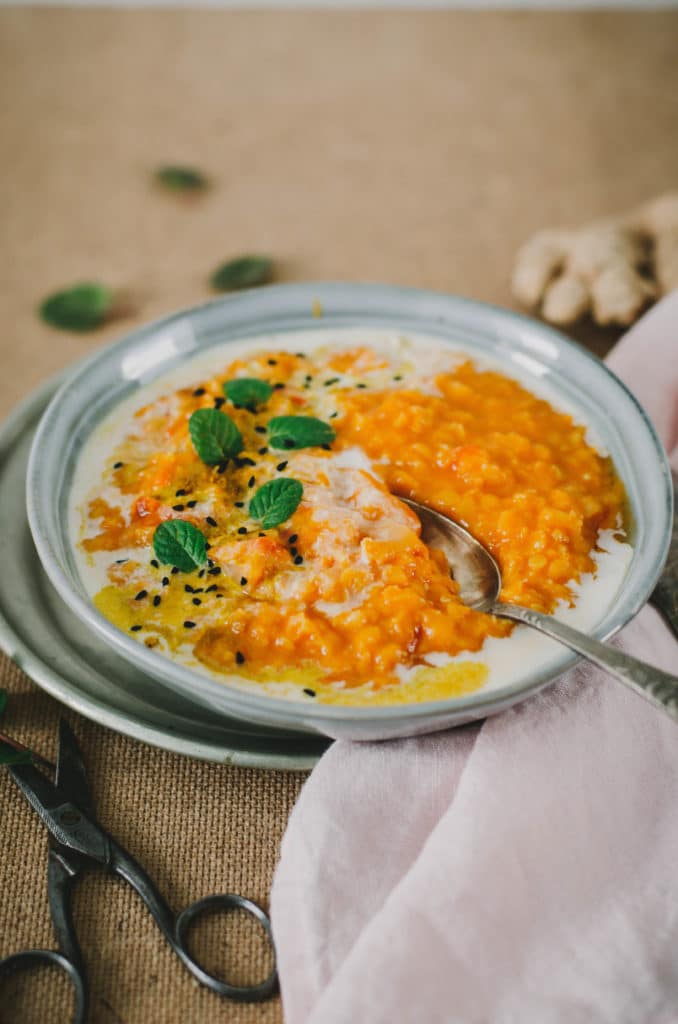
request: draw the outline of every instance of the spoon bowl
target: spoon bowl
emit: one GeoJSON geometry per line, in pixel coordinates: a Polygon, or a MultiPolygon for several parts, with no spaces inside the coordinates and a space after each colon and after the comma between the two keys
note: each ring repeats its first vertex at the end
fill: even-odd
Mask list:
{"type": "Polygon", "coordinates": [[[451,574],[458,585],[460,598],[464,604],[478,611],[513,620],[534,628],[569,647],[668,713],[678,722],[678,678],[598,641],[551,616],[521,606],[499,601],[502,583],[501,570],[490,552],[467,529],[441,513],[407,498],[400,499],[418,516],[422,527],[422,540],[429,546],[442,550],[447,558],[451,574]]]}

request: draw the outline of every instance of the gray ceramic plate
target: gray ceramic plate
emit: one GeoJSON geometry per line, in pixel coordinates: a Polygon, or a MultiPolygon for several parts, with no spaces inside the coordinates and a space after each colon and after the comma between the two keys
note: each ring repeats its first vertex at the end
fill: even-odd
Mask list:
{"type": "Polygon", "coordinates": [[[59,594],[84,625],[128,661],[155,678],[170,692],[200,703],[217,715],[230,715],[274,727],[305,730],[354,739],[383,739],[433,731],[498,712],[548,683],[577,660],[566,649],[554,647],[547,665],[526,663],[518,681],[485,688],[465,697],[399,706],[356,708],[278,699],[202,676],[142,645],[104,619],[92,605],[79,578],[67,529],[67,503],[73,473],[82,445],[106,412],[141,386],[216,345],[249,337],[324,328],[387,327],[404,334],[429,334],[503,365],[509,373],[518,373],[537,394],[546,388],[594,430],[612,457],[626,487],[634,523],[633,554],[624,583],[594,629],[599,638],[609,637],[634,615],[650,595],[666,557],[671,529],[671,480],[665,454],[646,415],[624,385],[592,355],[540,323],[499,309],[447,295],[375,285],[316,284],[269,287],[189,310],[139,330],[94,355],[69,378],[52,401],[39,427],[28,468],[27,499],[29,520],[40,558],[59,594]],[[320,303],[322,320],[313,314],[320,303]]]}
{"type": "Polygon", "coordinates": [[[36,425],[56,387],[52,382],[30,397],[0,428],[0,559],[3,569],[0,591],[0,644],[7,654],[47,692],[83,715],[107,727],[147,743],[204,760],[275,769],[310,769],[328,744],[319,737],[279,731],[215,715],[162,686],[117,655],[67,608],[47,579],[35,551],[25,514],[25,478],[28,455],[36,425]]]}

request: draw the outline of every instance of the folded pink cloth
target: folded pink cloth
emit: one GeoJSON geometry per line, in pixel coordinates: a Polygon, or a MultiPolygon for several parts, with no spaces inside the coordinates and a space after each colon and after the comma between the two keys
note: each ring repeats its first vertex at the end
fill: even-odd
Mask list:
{"type": "MultiPolygon", "coordinates": [[[[385,743],[335,742],[313,771],[291,816],[273,886],[272,915],[286,1024],[454,1024],[674,1024],[678,1019],[678,724],[606,675],[582,663],[537,696],[485,722],[426,737],[385,743]]],[[[657,306],[623,338],[607,362],[648,409],[678,470],[678,292],[657,306]]],[[[668,671],[678,672],[678,642],[649,605],[620,633],[619,646],[668,671]]]]}

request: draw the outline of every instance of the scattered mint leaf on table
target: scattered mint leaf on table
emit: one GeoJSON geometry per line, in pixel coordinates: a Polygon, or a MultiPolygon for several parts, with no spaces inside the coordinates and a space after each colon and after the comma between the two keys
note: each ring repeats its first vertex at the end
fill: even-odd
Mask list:
{"type": "Polygon", "coordinates": [[[238,378],[224,382],[223,389],[225,396],[235,405],[243,407],[251,411],[255,411],[257,407],[266,403],[270,398],[273,392],[271,384],[264,380],[256,378],[238,378]]]}
{"type": "Polygon", "coordinates": [[[301,500],[303,493],[303,486],[297,479],[280,477],[265,483],[254,495],[249,505],[250,515],[254,518],[260,520],[264,529],[268,529],[279,525],[289,519],[296,510],[301,500]]]}
{"type": "Polygon", "coordinates": [[[233,420],[225,413],[214,408],[201,408],[192,413],[189,420],[189,433],[195,450],[202,461],[208,465],[216,465],[239,454],[243,447],[242,435],[233,420]]]}
{"type": "Polygon", "coordinates": [[[210,286],[217,291],[230,291],[249,288],[267,283],[272,279],[273,267],[272,261],[269,257],[252,255],[238,258],[227,262],[220,266],[210,277],[210,286]]]}
{"type": "Polygon", "coordinates": [[[327,444],[334,440],[336,435],[331,426],[323,421],[314,417],[304,416],[279,416],[271,419],[268,424],[270,446],[276,449],[283,449],[288,450],[327,444]]]}
{"type": "Polygon", "coordinates": [[[205,189],[208,184],[207,178],[199,171],[190,167],[175,165],[169,165],[159,168],[155,173],[155,178],[158,183],[167,189],[178,192],[195,192],[205,189]]]}
{"type": "Polygon", "coordinates": [[[190,572],[207,562],[206,540],[201,531],[191,523],[180,519],[163,521],[156,529],[153,538],[153,545],[155,554],[159,561],[165,564],[170,564],[184,572],[190,572]]]}
{"type": "Polygon", "coordinates": [[[114,302],[113,290],[97,282],[84,282],[51,294],[40,305],[39,312],[42,319],[47,323],[59,329],[83,332],[93,330],[102,325],[111,314],[114,302]]]}

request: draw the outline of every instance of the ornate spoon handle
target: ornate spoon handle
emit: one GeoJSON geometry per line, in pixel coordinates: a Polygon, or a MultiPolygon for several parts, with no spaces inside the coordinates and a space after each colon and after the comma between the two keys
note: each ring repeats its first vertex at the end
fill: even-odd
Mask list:
{"type": "Polygon", "coordinates": [[[678,721],[678,678],[594,639],[551,617],[517,605],[497,602],[490,611],[497,616],[512,619],[533,627],[552,638],[561,642],[609,673],[654,704],[666,710],[674,719],[678,721]]]}

